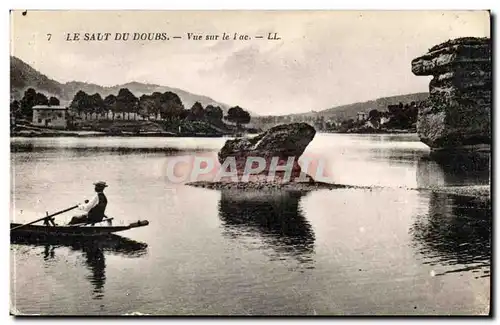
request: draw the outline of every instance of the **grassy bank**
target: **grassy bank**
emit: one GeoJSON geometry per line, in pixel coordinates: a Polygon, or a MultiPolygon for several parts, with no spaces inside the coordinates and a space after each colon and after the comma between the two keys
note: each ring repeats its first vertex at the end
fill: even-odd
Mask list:
{"type": "Polygon", "coordinates": [[[99,120],[94,121],[83,121],[76,126],[65,130],[38,127],[25,123],[20,123],[11,129],[11,137],[85,137],[108,136],[140,136],[177,137],[219,137],[233,134],[233,130],[222,123],[215,124],[204,121],[145,121],[123,120],[119,121],[99,120]]]}

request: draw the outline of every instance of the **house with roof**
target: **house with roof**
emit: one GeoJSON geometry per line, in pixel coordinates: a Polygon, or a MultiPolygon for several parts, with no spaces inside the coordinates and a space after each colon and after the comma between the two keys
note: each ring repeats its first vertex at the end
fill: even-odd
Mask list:
{"type": "Polygon", "coordinates": [[[68,108],[64,106],[37,105],[32,108],[33,112],[33,116],[32,123],[35,126],[45,127],[49,128],[53,128],[66,129],[68,124],[68,108]]]}
{"type": "Polygon", "coordinates": [[[368,113],[364,112],[358,112],[357,115],[357,121],[364,121],[368,119],[368,113]]]}

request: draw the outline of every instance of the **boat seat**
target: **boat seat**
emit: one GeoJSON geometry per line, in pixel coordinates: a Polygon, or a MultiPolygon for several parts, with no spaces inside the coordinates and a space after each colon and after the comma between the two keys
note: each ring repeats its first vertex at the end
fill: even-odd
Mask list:
{"type": "Polygon", "coordinates": [[[100,221],[85,222],[76,224],[72,224],[71,226],[89,226],[87,225],[93,226],[98,223],[105,222],[107,222],[109,226],[110,225],[112,224],[112,220],[115,218],[111,218],[105,217],[107,218],[104,218],[100,221]]]}

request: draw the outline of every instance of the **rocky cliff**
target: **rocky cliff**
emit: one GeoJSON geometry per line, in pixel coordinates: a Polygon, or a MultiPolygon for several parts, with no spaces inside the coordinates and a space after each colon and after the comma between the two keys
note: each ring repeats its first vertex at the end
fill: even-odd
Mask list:
{"type": "Polygon", "coordinates": [[[469,37],[455,39],[432,47],[427,54],[414,59],[411,63],[413,73],[418,76],[430,75],[434,76],[429,85],[429,100],[419,111],[417,126],[418,133],[421,141],[434,149],[453,149],[469,147],[476,148],[489,146],[491,142],[491,111],[492,101],[491,40],[487,38],[478,38],[469,37]]]}

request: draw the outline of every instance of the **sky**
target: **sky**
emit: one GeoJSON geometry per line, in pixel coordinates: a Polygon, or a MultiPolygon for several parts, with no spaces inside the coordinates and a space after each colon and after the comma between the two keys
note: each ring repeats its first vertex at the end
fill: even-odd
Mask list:
{"type": "Polygon", "coordinates": [[[11,16],[11,53],[47,76],[60,82],[79,81],[109,86],[135,81],[179,88],[232,105],[237,105],[262,115],[299,113],[395,95],[428,91],[429,77],[417,77],[411,73],[411,60],[426,53],[430,47],[453,38],[469,36],[490,37],[490,13],[483,11],[188,11],[28,11],[24,17],[21,11],[12,11],[11,16]],[[166,33],[170,40],[136,41],[132,39],[134,33],[166,33]],[[83,39],[85,33],[111,33],[107,41],[87,41],[83,39]],[[120,42],[114,39],[116,33],[130,33],[129,40],[120,42]],[[233,40],[234,33],[250,36],[248,40],[233,40]],[[201,35],[203,40],[188,40],[187,33],[201,35]],[[207,35],[220,35],[218,40],[206,40],[207,35]],[[268,40],[268,33],[275,34],[281,39],[268,40]],[[221,40],[223,32],[230,35],[230,40],[221,40]],[[80,40],[74,40],[74,33],[80,33],[80,40]]]}

